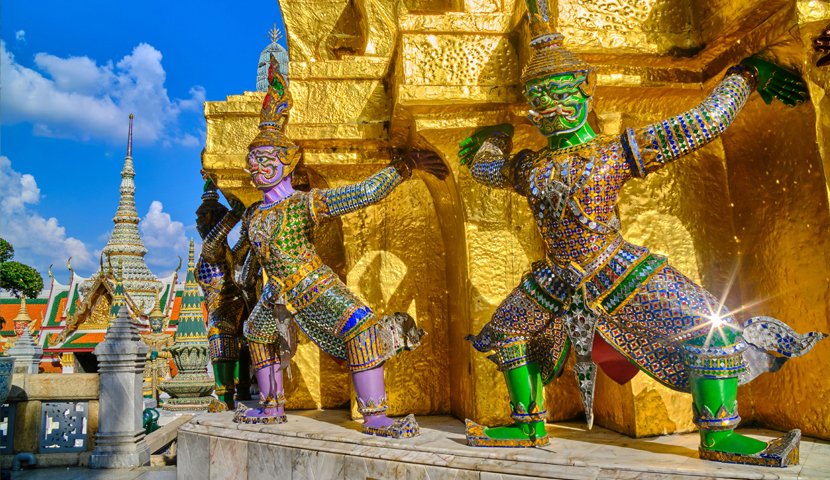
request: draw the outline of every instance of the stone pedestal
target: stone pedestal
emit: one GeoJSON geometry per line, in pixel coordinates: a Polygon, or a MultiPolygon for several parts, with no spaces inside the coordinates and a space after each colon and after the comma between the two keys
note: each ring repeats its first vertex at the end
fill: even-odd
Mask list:
{"type": "Polygon", "coordinates": [[[202,298],[195,277],[194,243],[191,238],[187,274],[180,309],[179,320],[174,345],[164,349],[172,354],[178,373],[174,378],[164,381],[158,388],[172,397],[161,408],[169,411],[192,410],[205,410],[214,399],[211,395],[214,389],[214,380],[207,375],[206,366],[210,362],[209,346],[202,307],[202,298]]]}
{"type": "Polygon", "coordinates": [[[13,347],[8,350],[8,355],[16,359],[15,366],[15,373],[28,374],[35,374],[39,373],[39,368],[40,360],[43,354],[43,348],[38,345],[32,337],[28,326],[24,326],[23,331],[13,347]]]}
{"type": "Polygon", "coordinates": [[[140,340],[139,333],[129,317],[126,306],[122,305],[103,342],[96,347],[94,352],[99,360],[100,390],[100,414],[99,427],[94,451],[90,459],[90,468],[112,468],[141,466],[149,463],[151,453],[145,441],[142,425],[143,399],[143,380],[142,375],[146,356],[150,348],[140,340]]]}
{"type": "Polygon", "coordinates": [[[207,375],[205,366],[209,360],[209,346],[200,344],[193,345],[183,344],[166,349],[171,352],[179,372],[174,378],[165,381],[159,386],[160,390],[170,395],[170,399],[165,402],[162,407],[165,410],[174,411],[205,410],[214,398],[210,395],[214,389],[214,380],[207,375]]]}
{"type": "MultiPolygon", "coordinates": [[[[830,444],[805,437],[801,440],[801,463],[786,469],[712,462],[698,459],[699,436],[695,433],[634,439],[597,426],[588,431],[582,421],[546,425],[551,444],[537,448],[491,448],[471,447],[466,444],[463,422],[448,416],[418,416],[421,436],[397,440],[360,434],[359,422],[351,420],[348,410],[319,411],[288,411],[288,423],[267,426],[232,423],[233,412],[203,415],[178,429],[177,466],[179,480],[200,480],[210,478],[230,478],[242,480],[305,479],[345,480],[452,479],[456,480],[645,479],[667,478],[678,480],[773,478],[786,479],[830,478],[830,444]]],[[[782,434],[771,430],[742,429],[741,433],[766,441],[782,434]]]]}

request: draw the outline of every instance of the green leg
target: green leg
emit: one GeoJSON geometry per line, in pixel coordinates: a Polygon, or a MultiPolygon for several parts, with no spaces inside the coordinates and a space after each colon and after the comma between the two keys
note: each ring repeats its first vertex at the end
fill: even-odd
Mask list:
{"type": "Polygon", "coordinates": [[[243,345],[244,348],[240,349],[239,361],[236,364],[235,376],[237,384],[236,388],[237,396],[237,400],[251,400],[251,396],[250,391],[251,387],[250,372],[250,354],[247,345],[243,345]]]}
{"type": "Polygon", "coordinates": [[[737,414],[737,378],[702,378],[694,376],[690,376],[696,423],[700,427],[701,449],[745,455],[751,455],[759,453],[767,447],[767,443],[735,433],[734,429],[740,420],[737,414]],[[725,411],[725,416],[717,414],[725,411]],[[718,416],[724,417],[718,420],[718,416]]]}
{"type": "Polygon", "coordinates": [[[517,422],[508,426],[490,428],[482,427],[471,422],[468,425],[467,434],[469,443],[474,446],[502,446],[509,447],[534,446],[547,444],[548,438],[545,429],[544,391],[539,369],[538,363],[534,362],[504,372],[513,411],[513,417],[517,422]]]}
{"type": "Polygon", "coordinates": [[[229,410],[235,409],[234,398],[235,387],[234,382],[234,377],[236,362],[213,363],[215,383],[216,383],[216,392],[217,396],[221,402],[225,403],[229,410]]]}

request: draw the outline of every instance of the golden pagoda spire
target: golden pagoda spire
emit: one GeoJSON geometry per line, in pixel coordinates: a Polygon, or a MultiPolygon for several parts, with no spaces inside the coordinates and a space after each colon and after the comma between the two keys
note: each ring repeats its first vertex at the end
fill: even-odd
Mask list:
{"type": "Polygon", "coordinates": [[[160,296],[157,290],[155,304],[153,310],[149,316],[150,319],[158,318],[162,319],[165,318],[165,314],[163,313],[161,309],[160,296]]]}
{"type": "Polygon", "coordinates": [[[276,23],[274,23],[273,28],[272,30],[268,32],[268,37],[272,42],[273,43],[277,43],[279,39],[281,39],[283,35],[281,31],[279,31],[276,27],[276,23]]]}
{"type": "Polygon", "coordinates": [[[25,295],[21,295],[21,299],[19,312],[13,322],[21,322],[25,321],[27,323],[32,321],[29,315],[26,308],[26,300],[25,295]]]}

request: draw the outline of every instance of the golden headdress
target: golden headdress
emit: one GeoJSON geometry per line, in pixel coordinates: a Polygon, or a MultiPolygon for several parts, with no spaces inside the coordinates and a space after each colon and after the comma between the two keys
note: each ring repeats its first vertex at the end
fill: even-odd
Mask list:
{"type": "Polygon", "coordinates": [[[582,59],[562,46],[564,39],[563,35],[555,31],[555,23],[551,15],[550,0],[526,0],[530,24],[531,36],[530,46],[532,51],[530,59],[522,74],[521,81],[525,83],[538,78],[570,73],[583,76],[587,78],[580,87],[587,96],[592,95],[596,82],[596,75],[593,68],[582,59]]]}
{"type": "Polygon", "coordinates": [[[280,73],[276,58],[271,54],[268,76],[269,86],[263,102],[260,114],[260,132],[248,146],[249,151],[257,147],[269,146],[284,150],[284,155],[280,154],[280,160],[286,167],[285,171],[286,175],[294,169],[299,161],[301,156],[298,146],[285,136],[284,128],[291,110],[293,103],[288,87],[288,82],[280,73]]]}

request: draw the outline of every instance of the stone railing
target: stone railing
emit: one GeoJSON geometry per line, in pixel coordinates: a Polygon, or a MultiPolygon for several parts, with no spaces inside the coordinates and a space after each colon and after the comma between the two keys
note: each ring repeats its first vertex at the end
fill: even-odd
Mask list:
{"type": "Polygon", "coordinates": [[[15,454],[23,452],[33,453],[36,457],[38,468],[89,465],[89,459],[94,447],[94,438],[98,430],[99,410],[99,374],[17,374],[13,376],[12,388],[6,404],[0,411],[0,421],[6,425],[5,431],[0,431],[0,445],[1,449],[0,468],[9,471],[15,454]]]}

